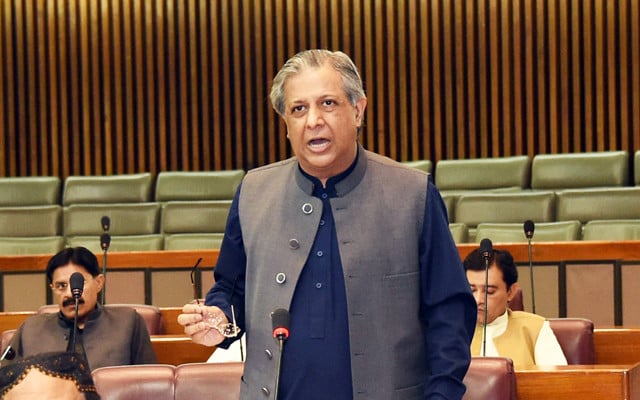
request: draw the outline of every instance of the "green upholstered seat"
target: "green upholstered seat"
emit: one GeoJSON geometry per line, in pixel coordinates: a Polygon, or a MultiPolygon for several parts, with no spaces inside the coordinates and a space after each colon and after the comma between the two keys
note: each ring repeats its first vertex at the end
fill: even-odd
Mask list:
{"type": "Polygon", "coordinates": [[[62,203],[65,206],[76,204],[132,203],[148,202],[152,201],[152,175],[149,173],[140,173],[138,174],[130,174],[103,176],[70,176],[66,178],[64,185],[62,203]]]}
{"type": "Polygon", "coordinates": [[[590,221],[583,226],[582,235],[582,240],[610,240],[614,241],[631,240],[640,240],[640,219],[635,219],[633,220],[596,220],[590,221]]]}
{"type": "Polygon", "coordinates": [[[453,238],[454,242],[458,244],[461,243],[466,243],[468,239],[468,228],[465,224],[461,223],[449,223],[449,229],[453,238]]]}
{"type": "Polygon", "coordinates": [[[64,237],[60,236],[49,236],[47,237],[0,237],[0,254],[5,255],[22,255],[45,254],[52,255],[63,249],[65,245],[64,237]]]}
{"type": "Polygon", "coordinates": [[[490,222],[499,223],[522,223],[527,220],[543,222],[554,222],[555,210],[555,196],[553,192],[520,192],[516,193],[473,193],[461,195],[455,206],[455,222],[467,224],[469,231],[468,242],[475,242],[477,224],[490,222]]]}
{"type": "Polygon", "coordinates": [[[593,220],[618,219],[640,219],[640,186],[632,186],[633,187],[587,189],[579,190],[577,189],[560,191],[556,193],[557,199],[557,211],[556,218],[558,221],[577,220],[584,224],[593,220]]]}
{"type": "Polygon", "coordinates": [[[187,250],[210,249],[220,249],[224,234],[225,233],[184,233],[180,234],[164,234],[164,250],[187,250]]]}
{"type": "Polygon", "coordinates": [[[441,192],[479,190],[502,189],[512,188],[519,190],[529,188],[530,168],[530,160],[528,156],[513,156],[507,157],[470,159],[442,160],[437,162],[435,172],[435,184],[441,192]]]}
{"type": "Polygon", "coordinates": [[[629,185],[629,155],[627,151],[606,151],[603,152],[569,153],[557,154],[545,154],[537,155],[533,158],[531,174],[531,187],[535,190],[559,190],[575,188],[608,187],[616,187],[629,185]]]}
{"type": "Polygon", "coordinates": [[[455,207],[455,222],[465,223],[470,227],[475,227],[479,224],[485,222],[516,223],[522,223],[528,219],[541,222],[554,222],[555,196],[553,192],[521,192],[519,193],[484,193],[466,194],[459,197],[455,207]]]}
{"type": "Polygon", "coordinates": [[[61,181],[59,177],[48,176],[46,177],[16,177],[0,178],[0,207],[17,206],[60,205],[61,181]]]}
{"type": "Polygon", "coordinates": [[[414,160],[412,161],[403,161],[402,164],[403,164],[410,167],[415,168],[427,173],[431,173],[433,169],[433,163],[429,160],[414,160]]]}
{"type": "Polygon", "coordinates": [[[161,230],[163,234],[192,233],[223,233],[225,230],[227,218],[231,204],[231,200],[219,200],[217,201],[170,201],[163,205],[162,210],[162,225],[161,230]]]}
{"type": "Polygon", "coordinates": [[[37,237],[60,236],[62,233],[62,207],[59,205],[49,205],[45,206],[13,207],[0,207],[0,237],[37,237]]]}
{"type": "Polygon", "coordinates": [[[76,236],[100,236],[103,232],[101,221],[102,216],[108,216],[111,221],[109,232],[111,236],[128,235],[143,235],[159,233],[160,209],[159,203],[151,202],[146,203],[104,204],[75,204],[64,208],[63,215],[64,236],[68,238],[76,236]]]}
{"type": "MultiPolygon", "coordinates": [[[[525,235],[523,223],[479,223],[476,228],[476,236],[475,240],[478,244],[483,238],[487,238],[491,240],[495,243],[509,243],[526,242],[528,241],[525,235]]],[[[581,232],[582,224],[578,221],[563,221],[561,222],[552,222],[536,223],[532,242],[567,241],[581,240],[581,232]]]]}
{"type": "Polygon", "coordinates": [[[207,171],[201,172],[163,172],[159,173],[156,181],[155,196],[155,200],[159,202],[177,201],[222,200],[230,200],[234,198],[235,193],[245,174],[244,170],[236,170],[207,171]]]}
{"type": "MultiPolygon", "coordinates": [[[[147,235],[129,235],[111,236],[110,244],[108,250],[110,252],[149,251],[156,251],[164,249],[164,237],[160,234],[149,234],[147,235]]],[[[74,236],[66,238],[66,247],[73,247],[82,246],[97,254],[102,253],[103,249],[101,247],[100,238],[99,234],[94,236],[74,236]]]]}

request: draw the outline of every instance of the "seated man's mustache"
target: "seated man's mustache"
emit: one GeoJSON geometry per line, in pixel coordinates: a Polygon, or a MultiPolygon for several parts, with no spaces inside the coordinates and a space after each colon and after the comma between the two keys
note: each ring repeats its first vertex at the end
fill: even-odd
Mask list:
{"type": "MultiPolygon", "coordinates": [[[[63,301],[62,306],[65,307],[71,305],[75,305],[75,300],[74,298],[70,298],[63,301]]],[[[78,303],[80,304],[84,304],[85,302],[83,298],[79,298],[78,303]]]]}

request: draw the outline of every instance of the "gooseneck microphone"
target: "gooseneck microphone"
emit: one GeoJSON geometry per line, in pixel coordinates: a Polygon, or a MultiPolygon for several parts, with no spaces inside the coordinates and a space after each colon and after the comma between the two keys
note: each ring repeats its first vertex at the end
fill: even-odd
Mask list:
{"type": "Polygon", "coordinates": [[[528,256],[529,260],[530,282],[531,293],[532,307],[532,311],[534,314],[536,313],[535,302],[534,279],[532,260],[532,245],[531,241],[534,233],[535,227],[533,220],[526,220],[524,223],[524,232],[526,237],[528,241],[528,256]]]}
{"type": "Polygon", "coordinates": [[[278,400],[279,378],[280,378],[281,364],[284,342],[289,338],[289,329],[290,315],[288,310],[280,308],[272,312],[271,316],[274,338],[278,341],[279,347],[279,354],[277,362],[276,378],[274,392],[274,400],[278,400]]]}
{"type": "MultiPolygon", "coordinates": [[[[111,240],[111,236],[108,232],[110,228],[110,224],[111,222],[109,216],[103,216],[101,219],[101,225],[104,232],[100,237],[100,244],[103,251],[103,258],[102,275],[106,278],[107,260],[107,252],[109,248],[111,240]]],[[[105,304],[106,290],[106,279],[101,292],[101,304],[104,305],[105,304]]]]}
{"type": "Polygon", "coordinates": [[[85,280],[83,274],[76,272],[71,275],[70,280],[70,286],[72,295],[75,301],[75,307],[73,329],[70,339],[67,351],[75,351],[76,338],[77,334],[78,316],[79,300],[83,293],[84,285],[85,280]]]}
{"type": "Polygon", "coordinates": [[[488,298],[488,274],[490,262],[493,252],[492,244],[491,239],[485,238],[480,241],[480,251],[485,264],[485,275],[484,298],[484,310],[483,333],[482,356],[486,356],[486,336],[487,320],[488,304],[487,306],[488,298]]]}

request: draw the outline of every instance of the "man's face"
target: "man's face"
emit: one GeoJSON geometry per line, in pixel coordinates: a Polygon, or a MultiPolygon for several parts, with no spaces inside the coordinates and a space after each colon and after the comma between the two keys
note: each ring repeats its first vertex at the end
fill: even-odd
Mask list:
{"type": "MultiPolygon", "coordinates": [[[[488,270],[487,306],[487,323],[491,323],[505,312],[508,306],[508,303],[513,293],[517,283],[514,283],[508,291],[503,278],[502,271],[493,263],[488,270]]],[[[477,323],[481,325],[484,321],[485,287],[485,271],[467,270],[466,273],[472,292],[477,304],[477,323]]]]}
{"type": "Polygon", "coordinates": [[[360,99],[355,106],[350,103],[345,93],[341,75],[329,65],[326,64],[318,68],[308,68],[289,78],[285,84],[285,112],[283,118],[287,127],[287,136],[303,170],[324,182],[329,178],[346,170],[356,157],[358,129],[361,125],[367,101],[365,97],[360,99]]]}
{"type": "Polygon", "coordinates": [[[98,294],[103,287],[104,277],[102,274],[94,277],[83,267],[70,263],[54,270],[52,277],[52,283],[51,285],[55,302],[60,308],[65,317],[73,320],[75,312],[75,301],[72,295],[69,283],[71,275],[76,272],[81,273],[84,277],[85,281],[82,295],[79,300],[78,316],[79,320],[83,320],[95,307],[98,298],[98,294]]]}

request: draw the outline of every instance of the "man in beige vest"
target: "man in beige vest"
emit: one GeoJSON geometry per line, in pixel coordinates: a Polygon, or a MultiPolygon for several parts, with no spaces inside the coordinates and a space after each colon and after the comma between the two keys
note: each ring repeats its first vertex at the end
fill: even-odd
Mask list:
{"type": "Polygon", "coordinates": [[[509,310],[508,305],[519,285],[517,281],[518,276],[516,267],[510,252],[494,249],[489,257],[488,282],[486,289],[485,261],[479,248],[467,255],[463,263],[470,286],[477,303],[477,324],[471,347],[472,356],[500,356],[512,358],[515,368],[520,369],[535,365],[566,365],[567,361],[553,331],[544,317],[526,312],[509,310]],[[487,322],[485,350],[483,355],[483,331],[485,303],[485,289],[486,295],[487,322]]]}

